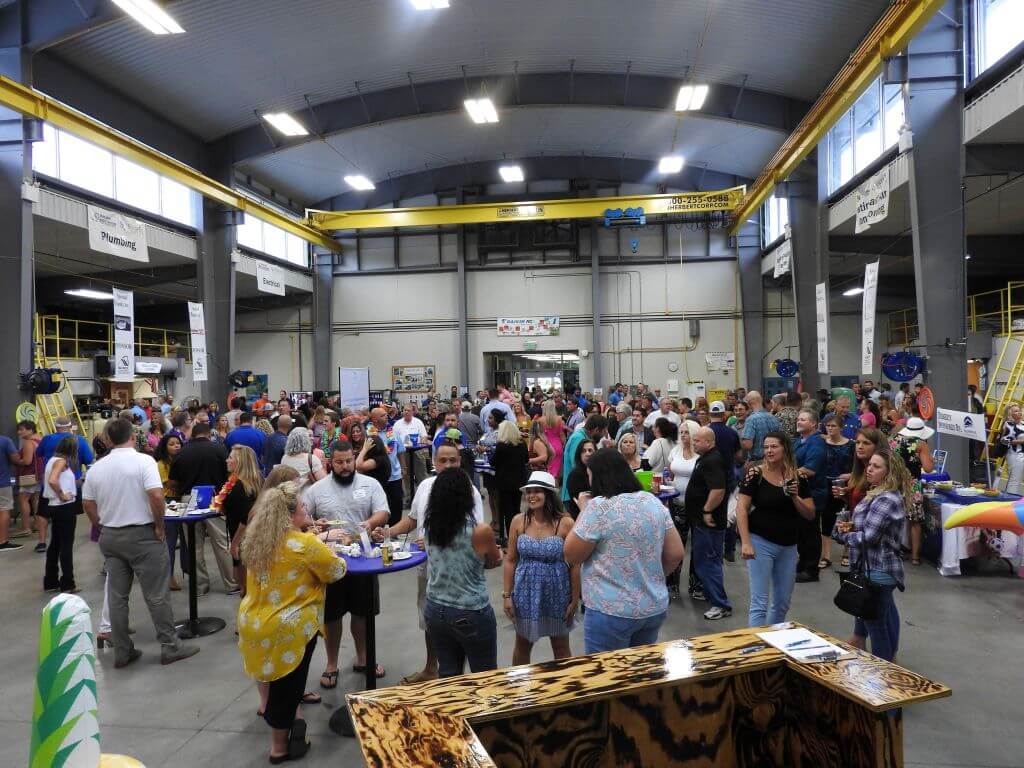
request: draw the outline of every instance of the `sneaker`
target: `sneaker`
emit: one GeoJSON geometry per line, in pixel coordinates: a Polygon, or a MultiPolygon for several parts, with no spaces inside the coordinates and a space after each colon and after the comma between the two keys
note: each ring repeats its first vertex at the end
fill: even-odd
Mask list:
{"type": "Polygon", "coordinates": [[[20,544],[17,544],[10,541],[5,541],[7,542],[0,543],[0,552],[16,551],[21,549],[24,547],[20,544]]]}
{"type": "Polygon", "coordinates": [[[795,583],[802,583],[819,582],[819,574],[816,572],[797,572],[795,579],[795,583]]]}
{"type": "Polygon", "coordinates": [[[707,602],[707,597],[703,590],[695,590],[689,593],[690,598],[697,601],[707,602]]]}
{"type": "Polygon", "coordinates": [[[34,551],[37,553],[46,553],[47,549],[47,544],[40,542],[35,546],[34,551]]]}
{"type": "Polygon", "coordinates": [[[168,665],[195,655],[199,652],[200,648],[196,646],[190,647],[182,647],[172,651],[164,650],[161,655],[161,665],[168,665]]]}
{"type": "Polygon", "coordinates": [[[702,615],[707,620],[716,620],[726,618],[732,615],[731,609],[728,609],[717,606],[713,606],[702,615]]]}
{"type": "Polygon", "coordinates": [[[680,599],[680,590],[678,586],[670,586],[668,589],[670,600],[680,599]]]}

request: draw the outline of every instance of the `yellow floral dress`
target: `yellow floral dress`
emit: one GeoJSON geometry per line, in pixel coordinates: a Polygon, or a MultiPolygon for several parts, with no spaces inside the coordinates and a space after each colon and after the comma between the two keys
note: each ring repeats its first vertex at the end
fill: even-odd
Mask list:
{"type": "Polygon", "coordinates": [[[287,531],[269,573],[258,577],[250,570],[247,575],[247,592],[240,605],[238,616],[239,645],[246,674],[260,682],[269,682],[282,678],[297,668],[303,657],[307,645],[322,627],[326,584],[341,579],[346,573],[345,561],[336,555],[312,534],[295,531],[287,531]]]}

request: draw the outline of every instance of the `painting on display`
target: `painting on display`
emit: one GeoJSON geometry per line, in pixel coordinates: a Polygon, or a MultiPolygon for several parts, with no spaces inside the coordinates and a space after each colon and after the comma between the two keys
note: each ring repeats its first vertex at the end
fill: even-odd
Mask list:
{"type": "Polygon", "coordinates": [[[403,365],[401,366],[392,366],[392,389],[395,393],[410,392],[435,392],[435,373],[436,369],[434,365],[403,365]]]}

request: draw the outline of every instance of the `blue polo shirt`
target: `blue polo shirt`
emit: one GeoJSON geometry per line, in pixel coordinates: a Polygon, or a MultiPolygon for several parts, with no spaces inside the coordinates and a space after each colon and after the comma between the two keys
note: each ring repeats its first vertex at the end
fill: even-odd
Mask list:
{"type": "MultiPolygon", "coordinates": [[[[847,414],[841,428],[842,435],[848,439],[852,440],[856,438],[856,433],[861,429],[862,425],[860,419],[851,412],[847,414]]],[[[823,434],[826,434],[826,428],[823,423],[818,430],[823,434]]]]}
{"type": "Polygon", "coordinates": [[[224,440],[225,447],[230,451],[236,444],[247,446],[253,450],[261,467],[263,466],[263,454],[265,439],[264,434],[249,424],[240,426],[229,433],[224,440]]]}
{"type": "MultiPolygon", "coordinates": [[[[59,442],[65,437],[73,434],[69,432],[58,432],[45,435],[38,445],[36,453],[40,456],[44,466],[53,455],[59,442]]],[[[76,435],[78,443],[78,467],[74,468],[76,478],[81,479],[81,467],[94,463],[94,455],[88,441],[82,435],[76,435]]]]}
{"type": "Polygon", "coordinates": [[[398,456],[405,451],[404,443],[395,436],[393,428],[389,426],[385,432],[378,431],[377,436],[385,445],[391,465],[391,475],[388,481],[392,482],[402,479],[402,469],[398,456]]]}
{"type": "Polygon", "coordinates": [[[795,456],[797,466],[809,469],[815,473],[808,481],[812,497],[816,506],[819,510],[824,508],[827,502],[830,482],[825,470],[826,458],[826,444],[824,439],[819,433],[813,433],[796,441],[795,456]]]}
{"type": "Polygon", "coordinates": [[[6,436],[0,435],[0,487],[9,487],[12,483],[12,475],[10,457],[13,453],[18,455],[19,451],[11,439],[6,436]]]}

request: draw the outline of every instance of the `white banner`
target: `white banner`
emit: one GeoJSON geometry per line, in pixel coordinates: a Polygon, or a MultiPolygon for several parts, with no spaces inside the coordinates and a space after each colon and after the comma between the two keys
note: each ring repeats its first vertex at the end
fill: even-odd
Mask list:
{"type": "Polygon", "coordinates": [[[134,309],[133,292],[113,288],[114,338],[114,373],[113,380],[121,382],[133,382],[135,378],[134,329],[134,309]]]}
{"type": "Polygon", "coordinates": [[[159,374],[162,369],[162,364],[157,362],[153,362],[137,361],[135,366],[137,374],[138,373],[159,374]]]}
{"type": "Polygon", "coordinates": [[[87,213],[89,246],[93,250],[136,261],[149,262],[145,222],[92,205],[87,205],[87,213]]]}
{"type": "Polygon", "coordinates": [[[497,335],[502,336],[539,336],[558,335],[560,328],[560,316],[540,316],[536,317],[520,317],[516,318],[506,317],[498,317],[496,325],[497,335]]]}
{"type": "Polygon", "coordinates": [[[284,296],[285,292],[284,271],[281,267],[264,262],[258,261],[256,264],[257,287],[259,291],[284,296]]]}
{"type": "Polygon", "coordinates": [[[345,408],[358,408],[370,406],[369,387],[369,368],[359,368],[339,367],[339,404],[345,408]]]}
{"type": "Polygon", "coordinates": [[[792,249],[791,239],[785,239],[774,251],[775,260],[773,277],[777,278],[789,272],[791,267],[792,249]]]}
{"type": "Polygon", "coordinates": [[[705,354],[706,367],[708,371],[717,371],[732,370],[736,368],[735,359],[735,352],[711,352],[705,354]]]}
{"type": "Polygon", "coordinates": [[[855,219],[855,233],[860,233],[869,229],[872,225],[881,221],[887,217],[890,186],[889,166],[887,165],[857,189],[857,207],[855,219]]]}
{"type": "Polygon", "coordinates": [[[816,284],[815,292],[816,298],[816,325],[817,347],[817,363],[819,373],[826,374],[830,372],[829,348],[829,319],[828,296],[828,282],[816,284]]]}
{"type": "Polygon", "coordinates": [[[937,429],[938,433],[955,435],[984,442],[987,438],[985,418],[983,414],[976,414],[942,408],[938,408],[936,417],[937,429]]]}
{"type": "Polygon", "coordinates": [[[205,339],[205,321],[202,303],[188,302],[192,367],[192,377],[194,382],[207,381],[207,355],[205,339]]]}
{"type": "Polygon", "coordinates": [[[879,262],[867,264],[865,270],[862,312],[862,375],[869,375],[873,373],[875,360],[874,345],[875,312],[879,262]]]}

